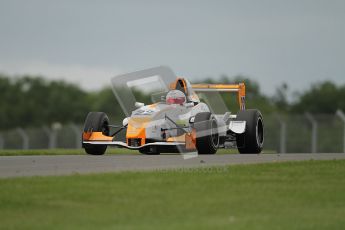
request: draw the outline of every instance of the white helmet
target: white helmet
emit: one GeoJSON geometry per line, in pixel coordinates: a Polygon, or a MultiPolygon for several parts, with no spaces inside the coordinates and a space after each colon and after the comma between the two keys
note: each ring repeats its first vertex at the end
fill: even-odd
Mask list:
{"type": "Polygon", "coordinates": [[[182,91],[178,90],[172,90],[169,92],[168,93],[166,97],[166,103],[169,104],[178,104],[183,105],[186,101],[186,97],[184,93],[182,91]]]}

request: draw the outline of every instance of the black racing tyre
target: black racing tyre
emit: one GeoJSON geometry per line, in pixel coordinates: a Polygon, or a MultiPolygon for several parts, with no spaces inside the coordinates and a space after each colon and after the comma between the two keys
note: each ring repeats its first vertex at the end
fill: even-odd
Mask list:
{"type": "Polygon", "coordinates": [[[242,121],[246,121],[246,128],[244,134],[236,134],[236,139],[238,151],[242,154],[251,154],[249,153],[257,154],[261,152],[263,148],[264,140],[264,125],[263,118],[259,110],[253,109],[246,110],[240,110],[237,114],[236,120],[242,121]]]}
{"type": "Polygon", "coordinates": [[[199,154],[215,154],[217,151],[219,144],[219,137],[218,130],[217,121],[212,115],[210,112],[201,112],[203,113],[199,113],[195,116],[194,123],[194,128],[196,132],[196,147],[199,154]]]}
{"type": "MultiPolygon", "coordinates": [[[[107,115],[103,112],[89,112],[86,118],[84,125],[84,132],[101,132],[105,135],[109,136],[110,131],[109,128],[109,119],[107,115]]],[[[86,153],[88,154],[95,155],[103,155],[107,149],[107,145],[99,145],[83,144],[83,148],[84,148],[86,153]]]]}

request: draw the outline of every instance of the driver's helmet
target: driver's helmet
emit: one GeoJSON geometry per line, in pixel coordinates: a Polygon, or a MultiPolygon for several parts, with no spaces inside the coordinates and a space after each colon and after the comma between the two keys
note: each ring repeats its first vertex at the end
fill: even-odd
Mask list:
{"type": "Polygon", "coordinates": [[[182,91],[178,90],[170,90],[166,96],[166,103],[170,105],[171,104],[178,104],[183,105],[186,101],[186,97],[184,93],[182,91]]]}

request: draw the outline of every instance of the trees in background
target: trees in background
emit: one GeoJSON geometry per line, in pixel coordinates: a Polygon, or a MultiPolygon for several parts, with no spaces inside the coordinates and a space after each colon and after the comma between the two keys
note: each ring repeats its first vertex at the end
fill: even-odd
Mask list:
{"type": "Polygon", "coordinates": [[[281,85],[276,88],[276,91],[271,100],[275,106],[277,111],[284,112],[288,112],[290,108],[290,106],[288,100],[288,91],[289,89],[287,84],[286,83],[282,83],[281,85]]]}
{"type": "Polygon", "coordinates": [[[89,94],[82,90],[77,86],[60,81],[47,81],[40,77],[32,77],[26,76],[19,78],[11,79],[5,76],[0,76],[0,128],[3,129],[11,128],[19,126],[37,126],[49,123],[58,122],[66,123],[67,122],[79,122],[84,119],[86,111],[88,111],[90,107],[90,99],[89,94]]]}
{"type": "MultiPolygon", "coordinates": [[[[38,126],[57,122],[66,123],[70,122],[83,123],[86,114],[90,111],[103,111],[109,114],[117,120],[121,120],[124,115],[120,106],[110,88],[105,88],[99,91],[93,92],[87,92],[75,85],[61,81],[47,81],[41,77],[25,76],[14,79],[4,75],[0,75],[0,129],[7,129],[20,126],[24,127],[29,126],[38,126]]],[[[288,99],[288,86],[284,83],[276,89],[276,93],[270,97],[261,92],[259,83],[243,76],[239,76],[232,78],[224,76],[217,80],[208,78],[202,82],[214,83],[232,83],[245,82],[247,91],[247,108],[259,108],[264,114],[269,114],[274,112],[293,113],[302,113],[306,111],[317,113],[333,113],[339,108],[345,111],[345,85],[338,86],[333,83],[328,81],[315,84],[308,90],[299,94],[296,101],[290,103],[288,99]]],[[[230,110],[236,112],[238,107],[235,94],[220,94],[230,110]]],[[[139,92],[135,92],[135,97],[140,99],[144,102],[149,101],[149,96],[139,92]]]]}
{"type": "Polygon", "coordinates": [[[308,111],[314,113],[335,113],[337,109],[341,109],[341,110],[345,111],[345,85],[338,86],[330,81],[326,81],[316,84],[312,85],[310,89],[300,94],[297,101],[291,105],[291,111],[300,113],[301,112],[308,111]]]}

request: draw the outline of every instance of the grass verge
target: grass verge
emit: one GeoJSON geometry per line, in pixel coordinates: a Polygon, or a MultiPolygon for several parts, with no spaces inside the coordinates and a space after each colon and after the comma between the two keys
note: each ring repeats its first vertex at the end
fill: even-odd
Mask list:
{"type": "Polygon", "coordinates": [[[253,165],[240,165],[224,167],[146,172],[135,172],[47,177],[0,179],[0,228],[9,229],[197,229],[341,229],[345,226],[345,161],[341,160],[335,161],[312,161],[277,163],[253,165]]]}

